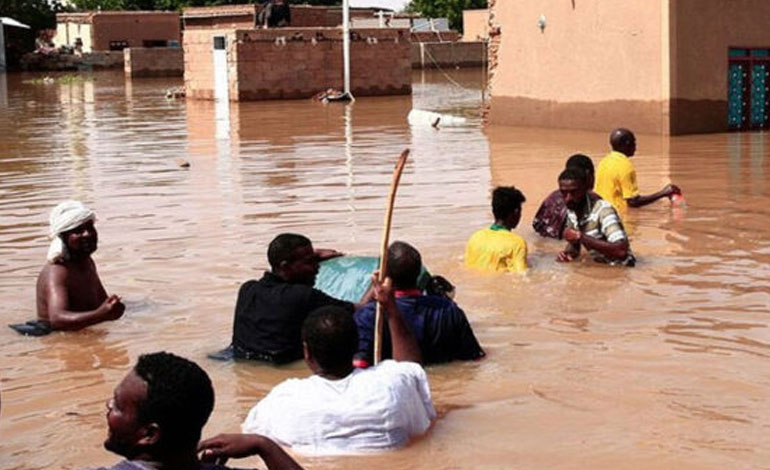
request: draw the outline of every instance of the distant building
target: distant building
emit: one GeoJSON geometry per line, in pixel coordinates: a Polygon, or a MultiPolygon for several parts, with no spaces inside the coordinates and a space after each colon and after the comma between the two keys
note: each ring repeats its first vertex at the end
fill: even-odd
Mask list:
{"type": "MultiPolygon", "coordinates": [[[[246,4],[225,5],[198,7],[189,7],[184,9],[183,18],[185,29],[212,29],[223,28],[250,29],[255,27],[261,6],[256,3],[246,4]]],[[[336,27],[342,25],[342,11],[341,7],[327,6],[289,5],[291,13],[291,23],[288,27],[336,27]]],[[[377,10],[373,8],[356,8],[350,10],[351,21],[356,28],[355,21],[364,18],[374,18],[377,10]]]]}
{"type": "MultiPolygon", "coordinates": [[[[12,41],[7,41],[6,35],[11,36],[13,33],[7,34],[5,30],[7,27],[13,29],[25,29],[29,31],[30,27],[11,18],[7,17],[0,17],[0,72],[5,72],[7,68],[7,56],[6,52],[7,44],[9,42],[14,43],[12,41]]],[[[18,57],[14,57],[15,60],[18,57]]]]}
{"type": "MultiPolygon", "coordinates": [[[[317,27],[252,29],[187,28],[184,35],[184,73],[187,98],[226,101],[248,101],[309,98],[328,89],[342,90],[343,86],[343,29],[338,27],[332,28],[317,27]]],[[[411,43],[407,29],[352,29],[350,49],[351,91],[355,97],[410,94],[412,77],[410,55],[411,43]]]]}
{"type": "Polygon", "coordinates": [[[80,49],[84,53],[98,51],[121,50],[127,47],[166,47],[174,44],[179,45],[181,41],[181,30],[180,15],[176,12],[136,11],[99,11],[95,12],[69,13],[57,13],[57,30],[54,40],[55,47],[66,46],[80,49]]]}
{"type": "Polygon", "coordinates": [[[487,117],[492,124],[589,129],[606,131],[619,126],[629,127],[638,133],[677,134],[770,128],[770,29],[767,24],[770,13],[770,0],[596,0],[590,1],[490,0],[490,76],[491,102],[487,117]]]}

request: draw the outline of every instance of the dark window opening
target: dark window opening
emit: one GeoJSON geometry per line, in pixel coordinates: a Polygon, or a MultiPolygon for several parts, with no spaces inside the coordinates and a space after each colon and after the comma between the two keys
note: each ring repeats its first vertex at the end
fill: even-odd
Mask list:
{"type": "Polygon", "coordinates": [[[109,50],[112,51],[120,51],[128,47],[128,42],[124,40],[120,41],[110,41],[109,44],[109,50]]]}
{"type": "Polygon", "coordinates": [[[168,41],[164,40],[143,40],[143,47],[146,48],[167,47],[168,43],[168,41]]]}
{"type": "Polygon", "coordinates": [[[226,49],[225,44],[226,46],[225,37],[223,36],[215,36],[213,39],[213,45],[215,50],[224,50],[226,49]]]}

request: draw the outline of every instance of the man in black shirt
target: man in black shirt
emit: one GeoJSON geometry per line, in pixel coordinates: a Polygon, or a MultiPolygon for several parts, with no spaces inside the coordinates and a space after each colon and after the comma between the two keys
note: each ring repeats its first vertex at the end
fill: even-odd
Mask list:
{"type": "MultiPolygon", "coordinates": [[[[317,308],[330,305],[340,306],[353,314],[356,305],[329,296],[313,287],[319,267],[318,261],[341,255],[333,250],[314,250],[310,240],[302,235],[285,233],[277,236],[270,244],[267,253],[271,271],[265,273],[261,279],[247,281],[240,288],[235,310],[232,343],[234,356],[238,358],[268,361],[276,365],[302,359],[301,327],[306,317],[317,308]]],[[[361,302],[369,301],[372,293],[367,293],[361,302]]]]}

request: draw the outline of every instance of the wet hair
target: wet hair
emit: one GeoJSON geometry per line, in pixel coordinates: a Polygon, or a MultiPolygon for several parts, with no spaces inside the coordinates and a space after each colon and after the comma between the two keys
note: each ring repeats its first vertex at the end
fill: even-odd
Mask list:
{"type": "Polygon", "coordinates": [[[133,371],[147,384],[147,395],[138,408],[138,418],[141,423],[157,423],[161,430],[161,445],[170,450],[195,447],[200,439],[202,429],[208,420],[214,405],[214,391],[210,379],[205,371],[193,362],[186,359],[166,352],[141,355],[133,371]]]}
{"type": "Polygon", "coordinates": [[[430,295],[443,296],[451,298],[453,295],[455,290],[455,286],[445,278],[442,276],[438,275],[431,277],[426,287],[426,292],[430,295]]]}
{"type": "Polygon", "coordinates": [[[565,168],[578,168],[586,172],[586,174],[594,174],[594,166],[592,160],[588,156],[581,154],[577,154],[570,156],[566,163],[565,168]]]}
{"type": "Polygon", "coordinates": [[[302,327],[302,340],[306,345],[310,355],[324,371],[338,371],[351,367],[354,355],[358,348],[358,333],[356,324],[350,312],[339,306],[325,306],[313,311],[305,320],[302,327]]]}
{"type": "Polygon", "coordinates": [[[584,184],[587,183],[587,176],[586,172],[582,169],[574,167],[569,167],[562,171],[558,178],[558,181],[568,181],[566,180],[576,181],[580,182],[584,184]]]}
{"type": "Polygon", "coordinates": [[[391,278],[394,289],[400,289],[415,288],[417,285],[417,281],[422,269],[422,262],[420,253],[412,246],[407,243],[401,241],[397,241],[392,243],[388,249],[387,258],[388,256],[387,276],[391,278]]]}
{"type": "Polygon", "coordinates": [[[302,235],[290,233],[282,233],[277,236],[270,242],[267,254],[269,263],[273,271],[277,270],[282,262],[291,260],[293,252],[298,248],[312,245],[311,241],[306,237],[302,235]]]}
{"type": "Polygon", "coordinates": [[[513,212],[521,209],[521,205],[526,201],[526,199],[522,192],[517,189],[513,186],[508,187],[498,187],[494,189],[492,196],[492,208],[493,214],[496,219],[503,219],[510,215],[513,212]]]}

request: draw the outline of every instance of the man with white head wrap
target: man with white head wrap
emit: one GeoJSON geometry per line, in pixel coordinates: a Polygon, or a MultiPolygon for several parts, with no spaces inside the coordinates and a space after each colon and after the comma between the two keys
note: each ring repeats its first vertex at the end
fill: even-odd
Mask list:
{"type": "Polygon", "coordinates": [[[94,224],[96,218],[94,212],[78,201],[65,201],[56,206],[50,214],[50,235],[52,239],[48,252],[47,262],[37,278],[37,308],[38,320],[56,330],[77,330],[96,323],[119,319],[126,309],[117,295],[108,296],[101,282],[91,255],[97,248],[98,236],[94,224]]]}

